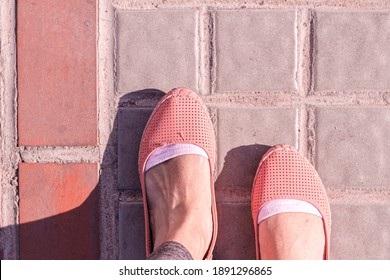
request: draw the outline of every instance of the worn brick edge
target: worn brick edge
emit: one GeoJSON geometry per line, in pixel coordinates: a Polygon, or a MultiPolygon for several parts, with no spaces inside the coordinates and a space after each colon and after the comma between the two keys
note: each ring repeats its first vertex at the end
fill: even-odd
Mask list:
{"type": "Polygon", "coordinates": [[[119,193],[117,187],[117,142],[115,116],[118,104],[119,97],[115,95],[116,86],[115,82],[116,72],[116,61],[115,30],[116,14],[110,0],[98,0],[98,30],[97,45],[98,105],[98,127],[99,149],[99,161],[101,165],[99,184],[100,192],[100,231],[101,259],[119,259],[119,214],[119,193]]]}
{"type": "Polygon", "coordinates": [[[18,164],[20,160],[17,145],[17,108],[16,69],[16,36],[15,32],[16,22],[15,1],[7,0],[0,3],[0,37],[1,43],[0,48],[1,52],[0,67],[0,110],[0,123],[1,155],[0,159],[1,165],[1,220],[0,243],[0,248],[3,252],[3,259],[19,259],[18,231],[17,226],[19,222],[18,219],[19,207],[18,203],[19,199],[18,192],[18,164]]]}

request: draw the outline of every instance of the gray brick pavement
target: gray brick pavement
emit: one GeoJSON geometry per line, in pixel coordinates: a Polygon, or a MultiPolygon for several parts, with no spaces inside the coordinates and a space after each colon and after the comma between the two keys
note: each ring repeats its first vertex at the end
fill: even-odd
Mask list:
{"type": "MultiPolygon", "coordinates": [[[[134,6],[118,0],[116,27],[116,79],[118,96],[133,90],[153,87],[166,91],[174,87],[183,86],[198,90],[209,108],[215,124],[217,139],[217,162],[216,183],[220,230],[214,255],[216,259],[253,259],[255,252],[250,211],[250,189],[258,162],[268,146],[284,143],[296,146],[314,162],[323,180],[331,202],[333,225],[331,257],[338,259],[390,259],[388,239],[390,232],[388,221],[390,200],[389,153],[389,96],[390,81],[388,71],[390,64],[388,11],[375,1],[359,8],[358,4],[346,4],[342,10],[334,5],[323,2],[311,5],[291,5],[244,7],[230,3],[205,5],[200,2],[196,5],[171,3],[145,12],[142,8],[152,9],[149,4],[134,6]]],[[[140,192],[134,180],[137,144],[132,135],[139,135],[146,117],[145,109],[136,109],[148,97],[144,97],[129,105],[130,109],[121,109],[119,122],[123,122],[123,116],[129,120],[119,124],[119,187],[124,201],[120,203],[119,236],[120,258],[143,258],[139,242],[143,242],[140,192]]]]}

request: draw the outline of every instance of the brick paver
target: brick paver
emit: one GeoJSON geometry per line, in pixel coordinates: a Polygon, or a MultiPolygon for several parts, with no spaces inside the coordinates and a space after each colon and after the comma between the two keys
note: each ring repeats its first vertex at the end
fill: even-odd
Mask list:
{"type": "Polygon", "coordinates": [[[139,147],[144,129],[152,111],[152,108],[125,108],[119,110],[118,115],[118,189],[126,189],[139,190],[141,189],[138,169],[138,159],[139,147]]]}
{"type": "Polygon", "coordinates": [[[390,29],[389,12],[383,12],[360,11],[348,12],[330,12],[318,11],[316,14],[316,34],[315,79],[315,90],[386,90],[390,88],[390,78],[388,74],[388,70],[390,66],[390,29]]]}
{"type": "Polygon", "coordinates": [[[96,2],[83,0],[58,1],[46,0],[39,1],[23,0],[18,2],[17,25],[18,75],[18,122],[19,144],[25,146],[84,146],[97,144],[97,108],[96,85],[96,2]]]}
{"type": "Polygon", "coordinates": [[[320,108],[317,110],[316,145],[316,161],[318,170],[325,185],[331,187],[390,188],[390,175],[388,171],[388,166],[390,166],[390,144],[388,140],[390,137],[390,110],[386,108],[320,108]]]}
{"type": "Polygon", "coordinates": [[[239,259],[244,260],[255,259],[254,233],[252,221],[250,204],[224,203],[220,203],[218,208],[219,226],[219,232],[214,255],[216,259],[239,259]]]}
{"type": "Polygon", "coordinates": [[[143,207],[142,203],[121,202],[119,206],[119,258],[122,259],[141,260],[145,259],[146,254],[145,247],[145,239],[144,214],[143,207]]]}
{"type": "Polygon", "coordinates": [[[354,260],[359,259],[369,260],[378,259],[390,259],[390,250],[389,252],[390,243],[389,239],[390,231],[388,221],[390,214],[390,208],[389,203],[385,204],[371,204],[367,203],[362,205],[354,204],[340,204],[331,206],[333,223],[332,227],[331,252],[332,259],[350,259],[354,260]]]}
{"type": "Polygon", "coordinates": [[[38,164],[24,163],[19,165],[20,215],[20,258],[25,259],[98,259],[100,254],[99,247],[99,192],[97,187],[98,177],[98,164],[38,164]]]}
{"type": "Polygon", "coordinates": [[[197,90],[197,81],[196,72],[197,66],[196,55],[197,12],[192,10],[180,10],[174,11],[165,10],[161,11],[157,11],[121,11],[117,13],[117,60],[118,82],[118,91],[124,93],[147,88],[156,88],[162,90],[167,91],[175,87],[184,86],[197,90]]]}
{"type": "Polygon", "coordinates": [[[220,188],[232,187],[250,190],[252,186],[255,173],[259,162],[262,156],[270,146],[282,143],[297,146],[297,111],[293,108],[281,108],[277,109],[269,108],[218,108],[217,119],[218,175],[216,185],[217,189],[220,188]]]}
{"type": "Polygon", "coordinates": [[[216,92],[233,91],[287,90],[296,90],[295,79],[296,66],[295,65],[296,50],[295,33],[295,13],[292,11],[281,11],[247,10],[245,11],[218,11],[216,14],[216,28],[215,32],[216,42],[216,92]]]}

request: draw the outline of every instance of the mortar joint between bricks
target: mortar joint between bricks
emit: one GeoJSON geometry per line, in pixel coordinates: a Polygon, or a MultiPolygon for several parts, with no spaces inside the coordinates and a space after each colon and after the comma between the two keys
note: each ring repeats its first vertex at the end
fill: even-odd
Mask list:
{"type": "Polygon", "coordinates": [[[210,81],[211,81],[210,77],[211,73],[210,68],[212,65],[211,59],[212,55],[211,34],[210,26],[211,16],[208,6],[203,6],[200,10],[199,14],[198,35],[198,50],[199,54],[198,61],[198,73],[197,75],[198,79],[198,83],[199,93],[202,95],[209,95],[211,90],[210,81]]]}
{"type": "Polygon", "coordinates": [[[215,36],[216,20],[216,15],[215,11],[209,11],[209,21],[208,25],[209,39],[209,56],[210,54],[209,61],[210,66],[209,73],[209,80],[210,78],[209,87],[209,91],[212,95],[213,94],[215,93],[216,85],[216,75],[217,77],[216,68],[217,63],[216,58],[216,40],[215,36]]]}
{"type": "Polygon", "coordinates": [[[298,106],[297,132],[297,140],[298,150],[307,158],[308,150],[307,127],[307,111],[305,103],[298,106]]]}
{"type": "Polygon", "coordinates": [[[114,0],[112,4],[116,9],[131,10],[148,10],[181,9],[198,8],[206,5],[214,9],[257,9],[261,8],[272,9],[312,8],[325,9],[354,9],[377,10],[386,10],[390,8],[390,4],[388,1],[378,0],[369,1],[355,0],[348,0],[344,1],[334,0],[308,0],[304,1],[296,0],[285,1],[275,0],[250,0],[245,2],[237,0],[218,1],[215,3],[211,3],[207,0],[200,0],[191,2],[178,0],[174,1],[157,0],[136,1],[119,0],[114,0]]]}
{"type": "Polygon", "coordinates": [[[118,72],[117,68],[118,68],[117,62],[118,56],[118,13],[117,9],[115,9],[113,15],[114,13],[113,26],[114,30],[113,31],[113,40],[114,46],[113,44],[114,50],[113,66],[114,86],[114,92],[117,93],[118,91],[118,72]]]}
{"type": "Polygon", "coordinates": [[[315,107],[311,105],[307,105],[307,110],[306,108],[307,116],[306,124],[307,128],[307,157],[313,166],[315,166],[315,162],[316,134],[316,111],[315,107]]]}
{"type": "Polygon", "coordinates": [[[308,32],[309,39],[308,60],[309,58],[308,71],[308,84],[307,91],[306,95],[309,96],[314,94],[314,82],[315,72],[314,74],[315,69],[314,60],[316,47],[315,34],[315,20],[314,11],[309,9],[308,14],[309,34],[308,32]]]}
{"type": "Polygon", "coordinates": [[[296,65],[296,78],[295,76],[298,91],[300,96],[304,97],[308,96],[311,88],[311,78],[312,74],[311,73],[312,69],[311,65],[312,61],[311,54],[311,46],[312,48],[311,39],[311,13],[310,9],[304,8],[297,10],[296,37],[297,44],[296,65]]]}

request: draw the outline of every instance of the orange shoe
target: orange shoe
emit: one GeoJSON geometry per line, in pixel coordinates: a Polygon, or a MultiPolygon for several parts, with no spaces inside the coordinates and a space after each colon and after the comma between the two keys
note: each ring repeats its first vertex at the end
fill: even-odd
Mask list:
{"type": "Polygon", "coordinates": [[[141,140],[139,156],[139,171],[143,197],[145,223],[146,245],[146,255],[150,256],[153,247],[149,223],[149,218],[145,182],[145,168],[148,160],[152,153],[167,145],[174,144],[192,144],[200,147],[207,153],[209,161],[211,182],[210,182],[212,198],[212,207],[213,231],[211,241],[208,250],[205,255],[204,259],[212,259],[212,253],[215,246],[217,231],[217,211],[216,206],[213,173],[215,154],[215,137],[212,123],[207,110],[200,97],[190,90],[182,88],[178,88],[172,90],[163,97],[157,105],[151,115],[145,129],[141,140]]]}
{"type": "Polygon", "coordinates": [[[285,145],[279,145],[269,149],[262,158],[259,164],[256,174],[253,186],[251,204],[253,221],[255,233],[256,258],[260,260],[260,247],[258,235],[258,214],[260,210],[267,202],[277,199],[292,199],[304,201],[313,205],[319,212],[322,216],[325,234],[325,251],[324,258],[329,259],[330,238],[331,228],[331,218],[329,202],[323,185],[316,171],[306,158],[303,157],[295,148],[285,145]]]}

